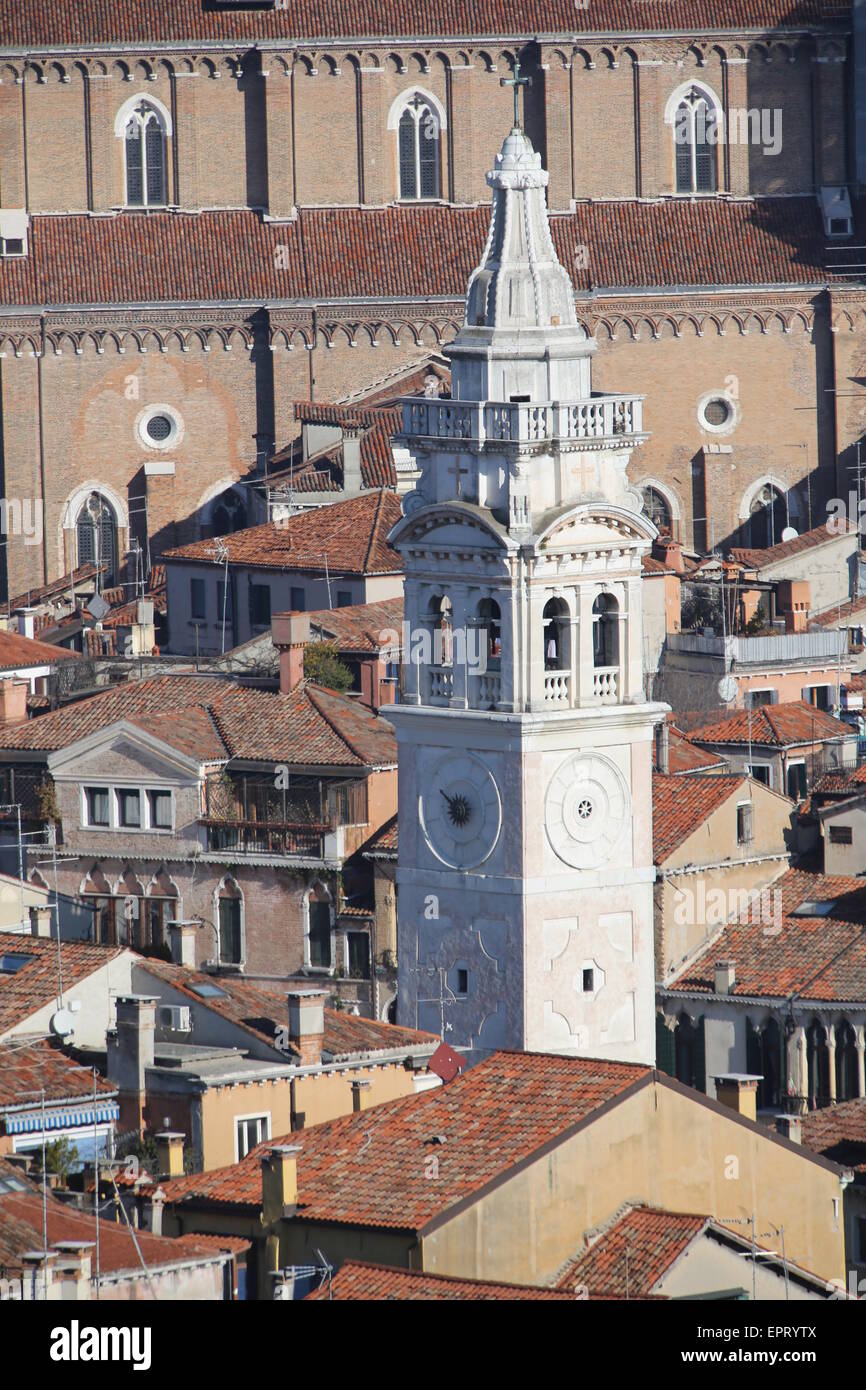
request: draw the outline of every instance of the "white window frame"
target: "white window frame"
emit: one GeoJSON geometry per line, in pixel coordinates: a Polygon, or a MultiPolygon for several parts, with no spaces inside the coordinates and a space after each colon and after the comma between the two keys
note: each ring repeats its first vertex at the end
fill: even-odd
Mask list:
{"type": "Polygon", "coordinates": [[[236,1115],[233,1122],[234,1130],[234,1145],[235,1163],[240,1162],[242,1157],[238,1140],[238,1125],[252,1121],[264,1122],[265,1132],[247,1149],[247,1153],[258,1144],[272,1137],[272,1116],[271,1111],[256,1111],[243,1114],[236,1115]]]}
{"type": "Polygon", "coordinates": [[[164,785],[97,783],[88,782],[80,784],[80,828],[100,832],[118,832],[126,834],[149,833],[160,835],[174,835],[176,820],[176,808],[175,789],[164,785]],[[88,791],[103,787],[107,788],[109,800],[109,823],[105,825],[90,823],[88,811],[88,791]],[[166,793],[171,799],[171,825],[167,827],[152,826],[148,794],[152,792],[166,793]],[[141,811],[141,824],[137,826],[125,826],[121,824],[119,809],[119,792],[138,792],[141,811]]]}
{"type": "Polygon", "coordinates": [[[664,122],[671,127],[674,146],[674,194],[681,197],[713,197],[720,191],[720,163],[718,153],[719,145],[723,143],[726,132],[722,104],[709,86],[699,81],[690,81],[680,85],[670,96],[665,109],[664,122]],[[714,119],[717,136],[715,144],[711,144],[715,161],[714,187],[709,190],[697,190],[696,161],[695,110],[700,101],[704,101],[714,119]],[[677,148],[676,133],[678,114],[683,104],[689,108],[690,115],[691,189],[687,191],[676,188],[676,156],[677,148]],[[690,100],[692,92],[698,93],[698,100],[690,100]]]}
{"type": "MultiPolygon", "coordinates": [[[[304,922],[303,920],[304,968],[322,976],[331,976],[336,968],[337,955],[335,907],[332,896],[326,886],[318,882],[313,882],[304,895],[303,904],[304,922]],[[327,896],[326,901],[330,917],[330,965],[326,966],[313,965],[311,961],[310,942],[310,917],[311,893],[315,890],[324,891],[327,896]]],[[[348,969],[348,943],[344,940],[344,968],[348,969]]],[[[372,952],[371,954],[371,970],[372,968],[372,952]]]]}
{"type": "Polygon", "coordinates": [[[737,839],[738,847],[750,845],[754,840],[754,804],[750,797],[737,802],[737,839]],[[749,837],[740,841],[739,832],[739,811],[744,808],[749,808],[750,813],[749,820],[749,837]]]}
{"type": "MultiPolygon", "coordinates": [[[[774,790],[773,765],[770,761],[753,761],[745,764],[745,773],[750,776],[754,776],[753,769],[759,768],[763,769],[766,768],[768,772],[768,780],[765,784],[770,790],[774,790]]],[[[756,782],[761,779],[755,778],[756,782]]]]}
{"type": "Polygon", "coordinates": [[[242,885],[234,874],[228,873],[222,877],[213,894],[213,913],[212,918],[217,930],[216,946],[218,963],[223,964],[220,946],[220,919],[219,915],[220,903],[224,890],[230,882],[237,891],[237,895],[226,893],[225,897],[239,902],[240,950],[239,966],[245,966],[246,960],[245,894],[242,885]]]}
{"type": "Polygon", "coordinates": [[[442,168],[443,148],[443,135],[447,128],[447,116],[444,108],[435,96],[423,87],[413,85],[404,90],[393,102],[388,115],[387,129],[395,133],[396,143],[397,177],[397,202],[411,203],[441,201],[443,180],[442,168]],[[432,113],[438,125],[438,156],[436,166],[436,194],[425,196],[421,194],[420,132],[421,110],[413,108],[412,103],[416,97],[421,98],[432,113]],[[407,110],[412,116],[415,129],[415,165],[417,194],[414,198],[403,194],[400,187],[399,144],[400,121],[407,110]]]}
{"type": "MultiPolygon", "coordinates": [[[[126,101],[120,108],[115,119],[114,134],[121,140],[123,147],[123,207],[136,211],[170,206],[170,178],[169,143],[172,137],[172,125],[170,111],[155,97],[136,95],[126,101]],[[143,201],[139,204],[129,204],[128,199],[128,179],[126,141],[126,132],[131,120],[136,120],[140,126],[144,124],[138,114],[138,108],[143,105],[156,118],[162,130],[164,158],[164,200],[158,203],[149,203],[147,197],[147,168],[146,139],[142,138],[142,187],[143,201]]],[[[146,137],[146,129],[141,133],[146,137]]]]}

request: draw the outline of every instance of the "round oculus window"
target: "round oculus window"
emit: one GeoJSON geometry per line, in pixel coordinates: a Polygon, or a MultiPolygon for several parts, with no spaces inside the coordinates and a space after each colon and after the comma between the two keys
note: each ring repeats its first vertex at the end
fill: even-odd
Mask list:
{"type": "Polygon", "coordinates": [[[703,415],[705,422],[713,428],[718,429],[728,424],[732,415],[732,408],[729,401],[722,397],[714,397],[707,401],[703,408],[703,415]]]}
{"type": "Polygon", "coordinates": [[[145,428],[148,436],[154,443],[162,443],[168,439],[173,430],[173,422],[166,414],[155,414],[147,420],[145,428]]]}

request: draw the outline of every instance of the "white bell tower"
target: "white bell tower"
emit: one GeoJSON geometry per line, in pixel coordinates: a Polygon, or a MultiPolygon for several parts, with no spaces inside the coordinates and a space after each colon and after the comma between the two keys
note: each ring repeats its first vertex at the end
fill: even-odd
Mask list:
{"type": "Polygon", "coordinates": [[[593,395],[590,362],[596,346],[577,322],[572,284],[551,243],[541,159],[516,123],[487,179],[493,191],[491,225],[481,264],[470,279],[465,322],[451,346],[452,399],[406,398],[401,439],[414,457],[421,475],[390,538],[404,558],[406,619],[411,637],[403,702],[389,711],[399,740],[398,1022],[432,1030],[475,1059],[501,1047],[654,1062],[653,882],[651,781],[654,731],[667,707],[645,701],[642,663],[641,560],[656,534],[625,474],[630,452],[643,441],[640,396],[593,395]]]}

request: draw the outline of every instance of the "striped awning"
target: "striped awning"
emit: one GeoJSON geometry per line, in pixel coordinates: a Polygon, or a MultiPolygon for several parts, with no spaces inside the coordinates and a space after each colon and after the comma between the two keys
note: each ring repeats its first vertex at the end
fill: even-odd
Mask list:
{"type": "Polygon", "coordinates": [[[5,1129],[7,1134],[24,1134],[38,1132],[43,1129],[43,1118],[45,1131],[81,1126],[85,1126],[116,1121],[119,1117],[119,1105],[113,1102],[106,1102],[96,1107],[55,1110],[46,1109],[43,1116],[41,1109],[23,1114],[5,1116],[5,1129]]]}

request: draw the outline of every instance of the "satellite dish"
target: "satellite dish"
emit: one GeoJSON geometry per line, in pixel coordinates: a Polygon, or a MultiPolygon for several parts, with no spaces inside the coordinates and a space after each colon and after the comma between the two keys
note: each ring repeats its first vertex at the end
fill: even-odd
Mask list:
{"type": "Polygon", "coordinates": [[[718,693],[721,700],[724,704],[729,704],[736,698],[738,690],[738,686],[734,677],[729,674],[723,677],[719,682],[718,687],[718,693]]]}
{"type": "Polygon", "coordinates": [[[62,1009],[55,1012],[50,1021],[50,1027],[53,1033],[59,1037],[64,1038],[69,1036],[74,1032],[75,1026],[75,1018],[71,1011],[67,1009],[62,1009]]]}
{"type": "Polygon", "coordinates": [[[787,525],[783,530],[781,534],[781,542],[787,542],[797,538],[799,534],[795,528],[787,525]]]}

